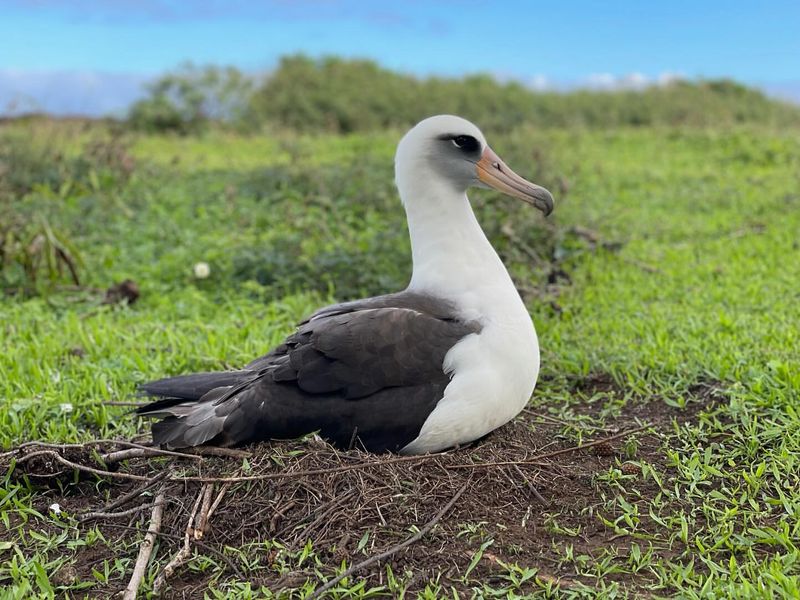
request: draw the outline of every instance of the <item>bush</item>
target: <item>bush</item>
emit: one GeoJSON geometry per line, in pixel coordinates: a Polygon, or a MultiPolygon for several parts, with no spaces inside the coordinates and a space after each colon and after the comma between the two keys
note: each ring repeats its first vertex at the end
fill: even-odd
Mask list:
{"type": "Polygon", "coordinates": [[[538,126],[577,126],[600,127],[660,125],[714,126],[747,122],[776,125],[800,125],[800,108],[773,100],[758,91],[727,80],[690,82],[678,81],[641,90],[550,92],[535,92],[518,83],[501,83],[489,75],[474,75],[459,79],[433,78],[421,79],[387,70],[370,61],[327,58],[316,60],[300,55],[283,58],[275,72],[253,93],[250,105],[253,117],[278,126],[309,132],[327,131],[343,133],[392,127],[402,128],[410,126],[426,116],[439,113],[459,114],[494,132],[506,132],[526,122],[538,126]]]}
{"type": "Polygon", "coordinates": [[[171,131],[183,134],[200,131],[212,120],[236,124],[243,121],[252,94],[253,80],[232,67],[217,67],[213,66],[197,67],[189,63],[170,73],[166,74],[148,86],[149,96],[135,103],[129,111],[128,122],[132,128],[145,131],[156,132],[171,131]]]}

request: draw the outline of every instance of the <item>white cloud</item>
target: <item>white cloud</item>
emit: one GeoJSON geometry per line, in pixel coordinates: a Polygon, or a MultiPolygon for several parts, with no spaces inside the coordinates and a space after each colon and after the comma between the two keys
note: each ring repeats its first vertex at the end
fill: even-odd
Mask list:
{"type": "Polygon", "coordinates": [[[567,87],[608,91],[619,90],[641,90],[651,86],[664,86],[685,78],[681,73],[674,71],[665,71],[653,77],[640,72],[632,72],[620,75],[616,75],[609,73],[596,73],[574,83],[567,87]]]}
{"type": "Polygon", "coordinates": [[[528,87],[534,90],[539,91],[544,91],[552,89],[554,85],[548,77],[542,74],[536,74],[530,78],[527,82],[528,87]]]}
{"type": "MultiPolygon", "coordinates": [[[[15,115],[33,112],[45,112],[56,115],[84,115],[88,116],[123,115],[134,101],[145,94],[144,84],[153,79],[150,75],[131,73],[114,73],[89,70],[31,70],[0,68],[0,115],[15,115]]],[[[637,72],[620,75],[609,73],[596,73],[579,80],[559,80],[540,74],[524,77],[498,73],[493,75],[502,81],[516,80],[535,91],[586,89],[609,91],[624,89],[639,90],[653,85],[664,86],[687,77],[676,71],[665,71],[655,76],[650,76],[637,72]]],[[[763,82],[757,86],[774,96],[800,104],[800,81],[763,82]]]]}
{"type": "Polygon", "coordinates": [[[657,85],[662,86],[666,86],[678,81],[686,79],[685,75],[679,72],[669,71],[664,71],[658,75],[657,80],[657,85]]]}
{"type": "Polygon", "coordinates": [[[595,73],[589,75],[584,82],[578,84],[578,87],[586,87],[596,89],[612,89],[615,87],[617,79],[612,73],[595,73]]]}
{"type": "Polygon", "coordinates": [[[628,74],[627,74],[618,79],[618,87],[625,89],[641,90],[648,86],[652,81],[644,74],[637,72],[633,72],[628,74]]]}
{"type": "Polygon", "coordinates": [[[0,115],[14,115],[28,112],[41,111],[59,115],[80,115],[99,116],[111,114],[123,114],[129,105],[144,94],[143,86],[151,77],[146,75],[129,73],[110,73],[87,70],[38,70],[0,69],[0,115]]]}

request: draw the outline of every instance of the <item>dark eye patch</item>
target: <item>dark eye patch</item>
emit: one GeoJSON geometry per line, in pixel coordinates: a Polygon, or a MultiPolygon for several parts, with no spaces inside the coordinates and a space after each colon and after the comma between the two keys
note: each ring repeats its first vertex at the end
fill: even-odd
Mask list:
{"type": "Polygon", "coordinates": [[[459,135],[452,138],[453,143],[459,148],[466,152],[474,152],[478,150],[480,145],[477,139],[471,136],[467,135],[459,135]]]}
{"type": "Polygon", "coordinates": [[[468,135],[463,135],[446,134],[438,138],[445,141],[450,141],[455,146],[466,153],[476,153],[480,148],[480,142],[475,137],[468,135]]]}

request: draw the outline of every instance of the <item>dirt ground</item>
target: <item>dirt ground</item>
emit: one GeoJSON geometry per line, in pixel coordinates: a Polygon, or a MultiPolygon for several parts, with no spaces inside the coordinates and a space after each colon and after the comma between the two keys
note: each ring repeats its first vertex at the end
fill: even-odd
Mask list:
{"type": "MultiPolygon", "coordinates": [[[[201,460],[168,456],[133,458],[110,465],[97,460],[97,455],[118,448],[112,443],[44,450],[30,445],[0,458],[0,470],[16,460],[15,477],[26,477],[41,490],[37,509],[45,515],[52,502],[81,519],[74,527],[86,530],[98,526],[106,541],[76,549],[73,564],[52,576],[55,584],[86,580],[105,560],[127,555],[134,560],[149,521],[154,493],[163,491],[165,499],[163,520],[154,555],[162,566],[182,547],[189,517],[220,498],[197,540],[192,535],[191,551],[210,558],[219,568],[179,566],[167,581],[163,598],[199,598],[212,579],[243,579],[276,591],[318,579],[318,571],[330,578],[345,559],[351,565],[395,546],[432,521],[457,494],[462,494],[424,537],[407,547],[357,573],[372,585],[385,584],[387,563],[397,577],[410,572],[409,591],[420,590],[434,578],[466,592],[478,582],[490,584],[504,573],[503,562],[537,568],[539,579],[564,589],[593,582],[576,574],[574,564],[564,560],[563,547],[571,543],[574,554],[592,555],[600,548],[614,547],[625,556],[632,540],[604,525],[597,516],[609,487],[595,478],[615,465],[626,475],[640,476],[639,461],[648,463],[668,474],[664,449],[675,422],[686,422],[715,400],[715,385],[697,385],[686,409],[675,409],[659,399],[626,401],[615,418],[603,417],[604,428],[585,435],[582,444],[597,442],[581,450],[567,423],[527,408],[517,419],[471,446],[428,457],[373,456],[356,450],[340,452],[313,436],[302,441],[266,443],[246,449],[248,458],[205,456],[201,460]],[[78,464],[144,478],[130,481],[77,472],[52,457],[54,453],[78,464]],[[296,559],[309,540],[322,566],[296,559]],[[492,539],[466,581],[462,578],[481,545],[492,539]],[[123,512],[140,507],[133,514],[86,518],[87,511],[123,512]],[[196,481],[200,478],[252,478],[234,481],[196,481]],[[149,491],[134,493],[150,483],[149,491]],[[240,554],[224,548],[242,548],[240,554]]],[[[575,413],[594,418],[608,401],[621,393],[610,378],[601,374],[574,383],[573,390],[579,397],[605,400],[574,404],[575,413]]],[[[645,575],[624,575],[620,581],[632,593],[648,582],[645,575]]],[[[652,479],[638,478],[635,489],[646,498],[659,493],[652,479]]],[[[127,577],[91,591],[91,595],[116,593],[126,585],[127,577]]],[[[44,530],[48,525],[33,519],[25,527],[44,530]]]]}

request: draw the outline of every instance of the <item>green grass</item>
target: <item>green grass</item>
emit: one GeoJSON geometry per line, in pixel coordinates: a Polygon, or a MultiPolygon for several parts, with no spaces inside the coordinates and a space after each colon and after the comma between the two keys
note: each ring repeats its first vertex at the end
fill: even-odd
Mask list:
{"type": "MultiPolygon", "coordinates": [[[[540,565],[506,564],[493,583],[465,579],[480,595],[622,598],[634,589],[658,596],[748,598],[797,597],[800,592],[800,342],[800,246],[800,142],[796,131],[639,129],[602,132],[521,130],[489,141],[514,169],[556,190],[555,229],[545,228],[537,215],[509,199],[473,191],[480,218],[527,297],[541,339],[543,377],[531,405],[571,424],[564,430],[574,436],[583,422],[582,407],[600,404],[597,427],[632,406],[691,405],[697,384],[709,381],[721,389],[719,401],[665,437],[659,461],[639,460],[640,475],[627,474],[618,463],[596,477],[597,517],[622,537],[623,545],[578,555],[567,543],[558,548],[581,585],[565,587],[535,577],[540,565]],[[547,265],[532,266],[519,245],[558,257],[572,284],[546,286],[547,265]],[[569,383],[594,374],[610,374],[623,393],[588,398],[569,383]],[[591,243],[573,228],[590,229],[599,242],[591,243]]],[[[102,305],[102,293],[62,291],[40,281],[37,293],[0,295],[0,447],[34,439],[65,441],[132,435],[145,427],[105,401],[126,399],[140,382],[166,374],[238,366],[271,347],[292,330],[293,324],[323,302],[402,287],[410,269],[401,208],[393,193],[391,159],[397,133],[348,137],[245,138],[214,132],[202,138],[137,137],[121,143],[136,165],[127,173],[112,161],[86,156],[87,143],[110,135],[99,130],[65,132],[53,125],[0,130],[0,145],[25,138],[31,154],[17,158],[14,187],[0,190],[0,208],[22,220],[44,219],[81,253],[83,283],[99,290],[128,277],[138,282],[143,294],[133,307],[102,305]],[[191,267],[202,260],[212,266],[209,279],[194,279],[191,267]],[[43,166],[61,165],[43,180],[43,166]]],[[[55,592],[80,596],[82,583],[58,583],[53,576],[76,545],[99,543],[91,532],[80,535],[65,521],[58,534],[22,534],[19,523],[52,521],[35,490],[7,479],[0,496],[0,583],[10,598],[55,592]]],[[[11,263],[0,278],[7,289],[27,286],[23,273],[11,263]]],[[[251,597],[245,582],[218,582],[220,596],[251,597]]],[[[451,596],[449,582],[433,580],[424,597],[451,596]]],[[[128,565],[121,559],[96,577],[122,577],[128,565]]],[[[367,597],[356,578],[339,597],[367,597]]]]}

